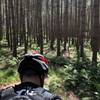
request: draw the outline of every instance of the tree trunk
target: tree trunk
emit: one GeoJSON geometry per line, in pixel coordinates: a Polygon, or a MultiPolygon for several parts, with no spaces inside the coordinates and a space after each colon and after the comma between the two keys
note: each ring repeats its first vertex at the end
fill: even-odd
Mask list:
{"type": "Polygon", "coordinates": [[[56,22],[57,20],[56,25],[56,30],[57,28],[56,32],[57,36],[56,34],[57,38],[57,56],[60,56],[60,42],[61,38],[60,29],[60,4],[59,0],[56,1],[57,5],[57,17],[56,22]]]}
{"type": "Polygon", "coordinates": [[[50,42],[51,40],[50,45],[51,50],[54,50],[55,37],[54,28],[54,0],[51,0],[51,27],[50,25],[51,30],[49,36],[50,34],[50,42]]]}
{"type": "Polygon", "coordinates": [[[100,29],[99,28],[100,23],[99,22],[99,5],[100,1],[99,0],[95,0],[93,3],[93,21],[92,19],[93,23],[92,32],[91,42],[93,54],[92,57],[92,61],[93,65],[97,66],[97,53],[99,50],[100,34],[99,36],[100,32],[99,34],[100,30],[99,32],[100,29]]]}
{"type": "Polygon", "coordinates": [[[12,39],[13,43],[13,56],[16,57],[17,55],[17,40],[16,42],[17,38],[16,36],[17,36],[16,30],[15,27],[16,29],[15,24],[16,26],[15,13],[17,13],[13,10],[16,10],[14,8],[15,2],[14,2],[11,0],[9,0],[11,4],[11,10],[12,14],[11,12],[12,20],[12,31],[13,41],[12,39]]]}
{"type": "Polygon", "coordinates": [[[42,26],[42,0],[38,0],[37,3],[38,1],[37,5],[38,3],[38,9],[37,7],[38,11],[38,32],[40,39],[40,53],[43,54],[43,39],[42,26]]]}
{"type": "MultiPolygon", "coordinates": [[[[0,41],[1,41],[3,33],[2,35],[2,21],[1,8],[1,4],[2,4],[1,0],[0,1],[0,41]]],[[[2,42],[0,42],[0,43],[1,43],[2,42]]]]}
{"type": "Polygon", "coordinates": [[[64,30],[63,34],[64,40],[64,50],[68,49],[66,47],[66,45],[68,41],[68,13],[69,15],[68,8],[68,0],[64,1],[65,5],[64,6],[64,23],[63,21],[64,25],[64,30]]]}

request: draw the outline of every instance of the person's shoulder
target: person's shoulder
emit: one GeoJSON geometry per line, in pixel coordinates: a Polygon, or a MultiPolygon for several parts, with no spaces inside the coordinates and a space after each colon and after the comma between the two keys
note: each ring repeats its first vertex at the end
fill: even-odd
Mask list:
{"type": "Polygon", "coordinates": [[[50,98],[50,100],[63,100],[60,98],[61,97],[57,95],[50,92],[49,90],[39,87],[39,88],[36,89],[36,90],[38,93],[43,95],[45,99],[46,98],[50,98]]]}
{"type": "Polygon", "coordinates": [[[60,96],[55,95],[52,99],[51,97],[51,100],[62,100],[60,96]]]}
{"type": "Polygon", "coordinates": [[[0,89],[0,97],[1,99],[2,92],[4,89],[0,89]]]}
{"type": "Polygon", "coordinates": [[[1,97],[14,93],[14,88],[12,87],[8,87],[4,89],[1,89],[0,92],[0,97],[1,97]]]}

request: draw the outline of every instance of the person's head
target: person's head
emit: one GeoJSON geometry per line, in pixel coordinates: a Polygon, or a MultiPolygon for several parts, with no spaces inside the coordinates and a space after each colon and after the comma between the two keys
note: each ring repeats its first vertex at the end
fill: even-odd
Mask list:
{"type": "Polygon", "coordinates": [[[25,57],[24,55],[22,60],[21,60],[19,64],[18,71],[20,76],[21,82],[32,82],[42,87],[44,84],[44,80],[48,73],[48,64],[47,66],[48,63],[46,59],[40,54],[26,54],[25,57]]]}

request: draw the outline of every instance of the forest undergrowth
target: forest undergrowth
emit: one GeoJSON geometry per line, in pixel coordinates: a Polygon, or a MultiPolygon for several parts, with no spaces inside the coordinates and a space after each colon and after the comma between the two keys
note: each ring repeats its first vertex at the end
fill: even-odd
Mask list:
{"type": "MultiPolygon", "coordinates": [[[[97,66],[92,66],[91,62],[89,58],[89,55],[91,54],[87,54],[87,59],[86,57],[84,61],[78,61],[76,58],[75,52],[74,51],[74,47],[70,48],[70,53],[69,57],[66,58],[65,55],[66,53],[61,55],[60,57],[56,57],[55,55],[55,51],[48,51],[45,56],[46,56],[49,62],[50,71],[49,72],[49,77],[46,81],[45,87],[49,89],[51,91],[55,93],[60,95],[64,100],[66,100],[66,94],[68,91],[72,91],[82,100],[99,100],[100,96],[100,60],[98,57],[98,62],[97,66]]],[[[12,57],[10,54],[6,56],[5,55],[10,52],[9,51],[5,49],[6,50],[1,50],[0,52],[2,56],[0,58],[0,88],[4,88],[3,87],[12,85],[17,83],[20,81],[18,77],[17,69],[19,58],[12,57]]],[[[88,49],[85,49],[89,52],[87,53],[90,53],[88,49]]],[[[20,56],[20,53],[19,54],[20,56]]]]}

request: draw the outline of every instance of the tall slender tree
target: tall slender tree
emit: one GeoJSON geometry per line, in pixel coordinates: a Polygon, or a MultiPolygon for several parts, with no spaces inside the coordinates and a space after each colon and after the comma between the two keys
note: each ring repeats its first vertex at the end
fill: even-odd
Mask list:
{"type": "Polygon", "coordinates": [[[42,0],[37,0],[38,9],[37,7],[38,11],[37,9],[38,12],[38,16],[37,14],[38,20],[38,36],[40,44],[40,53],[43,54],[43,38],[42,25],[42,0]]]}
{"type": "Polygon", "coordinates": [[[1,0],[0,1],[0,41],[2,38],[2,20],[1,9],[1,4],[2,4],[1,0]]]}
{"type": "Polygon", "coordinates": [[[12,26],[12,35],[13,39],[12,37],[13,45],[13,50],[12,48],[13,53],[13,56],[16,57],[17,55],[17,39],[16,26],[15,27],[16,23],[16,19],[15,14],[16,14],[15,7],[15,0],[11,1],[13,0],[9,0],[9,1],[11,5],[11,11],[12,23],[11,22],[12,26]]]}
{"type": "Polygon", "coordinates": [[[64,22],[64,30],[63,34],[64,40],[64,50],[66,50],[66,44],[68,41],[68,17],[69,13],[68,8],[68,0],[65,0],[64,3],[64,17],[63,22],[64,20],[63,24],[64,22]]]}
{"type": "Polygon", "coordinates": [[[92,22],[93,20],[92,24],[93,22],[92,31],[91,42],[93,54],[92,57],[92,61],[93,65],[96,65],[97,63],[97,53],[99,50],[100,37],[99,32],[100,32],[99,29],[99,24],[100,26],[99,19],[99,7],[100,1],[98,0],[93,0],[93,17],[92,22]]]}
{"type": "Polygon", "coordinates": [[[56,30],[57,42],[57,56],[60,56],[60,45],[61,39],[60,26],[60,0],[56,0],[56,14],[57,12],[56,19],[56,30]]]}
{"type": "Polygon", "coordinates": [[[55,38],[54,25],[54,0],[51,0],[51,25],[50,29],[51,27],[50,39],[51,41],[50,46],[51,50],[54,50],[54,44],[55,38]]]}
{"type": "Polygon", "coordinates": [[[80,56],[84,61],[84,35],[86,31],[86,27],[85,29],[86,23],[85,25],[86,19],[86,0],[82,0],[82,1],[81,14],[80,12],[81,16],[81,23],[80,21],[81,25],[81,29],[80,32],[81,32],[79,37],[80,39],[80,56]]]}

